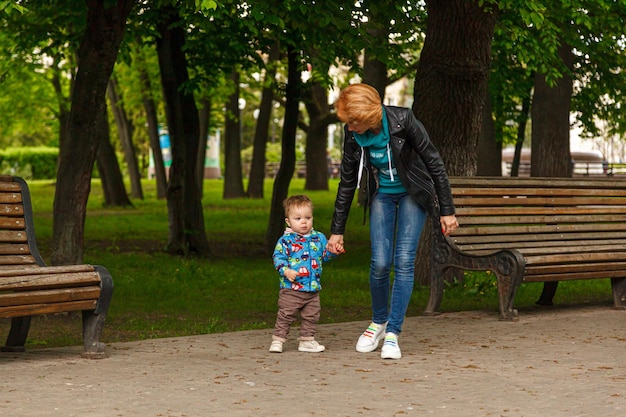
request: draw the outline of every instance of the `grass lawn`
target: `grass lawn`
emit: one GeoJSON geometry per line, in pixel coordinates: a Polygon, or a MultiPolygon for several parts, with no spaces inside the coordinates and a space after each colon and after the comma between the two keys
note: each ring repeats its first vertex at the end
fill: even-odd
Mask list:
{"type": "MultiPolygon", "coordinates": [[[[143,182],[145,200],[133,202],[134,208],[118,209],[103,208],[100,182],[94,181],[89,202],[85,231],[85,263],[106,265],[114,278],[115,290],[103,337],[103,342],[114,342],[273,327],[277,306],[278,279],[269,255],[262,252],[262,246],[268,221],[272,182],[266,181],[265,200],[222,200],[222,180],[205,180],[204,209],[207,235],[211,244],[212,256],[207,259],[194,257],[184,258],[164,254],[161,249],[167,244],[168,226],[166,201],[156,199],[155,182],[147,180],[143,182]]],[[[363,210],[354,205],[345,237],[347,253],[324,266],[321,323],[343,322],[369,319],[371,315],[368,282],[369,258],[369,227],[363,224],[363,210]]],[[[497,317],[498,305],[495,280],[485,273],[470,273],[463,282],[447,287],[441,311],[489,310],[497,317]]],[[[73,313],[34,317],[27,347],[46,347],[81,344],[80,314],[73,313]]],[[[54,187],[52,181],[34,181],[29,183],[33,202],[35,227],[40,251],[45,259],[49,259],[52,230],[52,210],[54,187]]],[[[560,283],[554,304],[579,304],[590,303],[611,305],[612,298],[609,279],[560,283]]],[[[337,181],[332,180],[329,191],[306,192],[315,203],[315,227],[328,235],[337,181]]],[[[516,298],[516,307],[521,310],[532,308],[541,290],[541,284],[522,284],[516,298]]],[[[416,285],[408,315],[420,315],[428,301],[429,287],[416,285]]],[[[305,193],[303,180],[293,180],[290,193],[305,193]]],[[[10,322],[3,318],[0,322],[0,337],[5,337],[10,322]]]]}

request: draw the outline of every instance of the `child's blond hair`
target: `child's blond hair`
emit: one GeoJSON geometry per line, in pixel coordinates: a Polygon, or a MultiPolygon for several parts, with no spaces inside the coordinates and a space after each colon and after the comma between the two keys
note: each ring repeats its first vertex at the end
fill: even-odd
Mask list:
{"type": "Polygon", "coordinates": [[[313,204],[309,197],[305,195],[293,195],[284,200],[283,203],[284,212],[286,217],[288,217],[292,209],[303,207],[310,207],[313,211],[313,204]]]}

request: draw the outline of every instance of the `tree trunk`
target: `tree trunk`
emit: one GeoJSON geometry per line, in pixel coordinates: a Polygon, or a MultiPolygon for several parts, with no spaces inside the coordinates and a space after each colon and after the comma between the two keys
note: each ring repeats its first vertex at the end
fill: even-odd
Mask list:
{"type": "Polygon", "coordinates": [[[131,187],[131,196],[139,199],[143,199],[143,194],[141,182],[141,176],[134,147],[132,140],[133,132],[134,128],[131,121],[127,117],[126,112],[121,101],[117,87],[117,82],[114,76],[109,79],[107,93],[116,125],[129,175],[131,187]]]}
{"type": "MultiPolygon", "coordinates": [[[[486,92],[491,59],[491,44],[495,23],[494,15],[484,11],[476,1],[454,0],[427,0],[428,17],[425,41],[417,71],[414,89],[413,113],[423,123],[431,138],[440,151],[449,175],[475,175],[477,166],[477,144],[482,121],[482,109],[486,92]]],[[[416,258],[415,276],[417,282],[428,285],[430,281],[430,222],[426,222],[416,258]]]]}
{"type": "Polygon", "coordinates": [[[86,27],[78,51],[79,67],[72,97],[72,103],[68,124],[67,135],[60,144],[59,165],[53,211],[53,231],[51,265],[82,264],[83,254],[84,228],[87,201],[89,196],[91,176],[98,149],[106,96],[107,82],[112,72],[124,32],[127,18],[135,1],[131,0],[120,0],[106,7],[103,1],[87,0],[87,18],[86,27]]]}
{"type": "MultiPolygon", "coordinates": [[[[385,91],[388,84],[387,69],[386,63],[378,59],[377,55],[372,52],[372,48],[366,47],[364,52],[363,75],[363,83],[370,85],[377,90],[382,100],[385,98],[385,91]]],[[[377,22],[377,18],[374,14],[366,25],[366,30],[371,37],[370,45],[377,45],[379,50],[381,45],[387,45],[389,42],[389,26],[388,22],[382,25],[377,22]]],[[[374,9],[373,13],[378,14],[374,9]]]]}
{"type": "Polygon", "coordinates": [[[519,176],[519,168],[521,159],[521,155],[526,134],[526,127],[529,116],[531,96],[530,90],[527,95],[523,98],[522,105],[522,109],[519,116],[518,120],[517,141],[516,139],[515,150],[513,160],[511,167],[511,171],[510,176],[515,177],[519,176]]]}
{"type": "Polygon", "coordinates": [[[492,114],[491,100],[488,93],[485,96],[485,104],[483,108],[483,120],[477,151],[477,175],[488,176],[502,176],[502,142],[496,138],[495,126],[492,114]]]}
{"type": "Polygon", "coordinates": [[[211,98],[206,96],[201,99],[201,107],[199,111],[199,143],[197,159],[196,163],[197,169],[198,186],[201,199],[203,195],[203,187],[205,175],[205,165],[208,141],[211,110],[211,98]]]}
{"type": "MultiPolygon", "coordinates": [[[[544,74],[536,74],[535,81],[533,102],[531,110],[532,126],[531,161],[531,177],[572,177],[572,161],[570,151],[569,133],[570,129],[570,107],[573,88],[572,79],[569,73],[565,73],[556,83],[553,87],[547,84],[544,74]]],[[[572,55],[570,46],[564,43],[559,50],[559,55],[569,70],[572,66],[572,55]]]]}
{"type": "Polygon", "coordinates": [[[328,169],[329,171],[327,150],[328,132],[327,130],[329,123],[336,121],[335,116],[331,114],[328,102],[327,90],[318,82],[312,82],[308,91],[308,98],[305,103],[309,117],[309,125],[307,130],[305,156],[306,162],[306,171],[305,190],[329,190],[328,183],[328,169]]]}
{"type": "Polygon", "coordinates": [[[474,175],[477,167],[477,146],[482,120],[482,109],[486,92],[490,65],[491,43],[494,30],[495,20],[493,15],[484,11],[476,1],[454,0],[427,0],[428,17],[425,41],[416,75],[413,110],[417,117],[425,126],[430,136],[440,151],[450,175],[474,175]]]}
{"type": "Polygon", "coordinates": [[[250,168],[247,195],[250,198],[262,199],[264,196],[264,189],[265,169],[266,159],[265,155],[268,138],[270,122],[272,118],[274,94],[276,71],[276,67],[280,54],[280,46],[279,42],[275,42],[270,49],[265,75],[264,83],[254,137],[252,159],[250,168]]]}
{"type": "Polygon", "coordinates": [[[115,150],[110,141],[110,128],[105,106],[103,109],[104,114],[101,121],[102,126],[100,130],[100,143],[97,155],[97,167],[101,181],[105,203],[106,207],[132,207],[133,205],[129,198],[125,188],[124,181],[116,154],[115,150]]]}
{"type": "MultiPolygon", "coordinates": [[[[534,95],[531,109],[532,127],[531,160],[531,177],[571,177],[573,173],[573,165],[570,150],[570,140],[569,136],[570,126],[570,109],[573,84],[570,72],[573,66],[573,56],[570,46],[563,43],[559,49],[559,54],[568,71],[552,86],[547,84],[544,74],[536,74],[535,78],[534,95]]],[[[552,305],[552,301],[557,289],[558,281],[545,283],[537,304],[544,305],[552,305]]]]}
{"type": "Polygon", "coordinates": [[[231,81],[233,82],[235,90],[231,95],[227,104],[226,109],[224,140],[225,140],[225,161],[224,166],[225,170],[223,196],[224,199],[241,198],[245,196],[243,185],[243,179],[241,157],[241,111],[239,108],[239,74],[236,70],[231,73],[231,81]]]}
{"type": "Polygon", "coordinates": [[[285,92],[286,100],[281,149],[281,162],[274,182],[268,227],[265,242],[265,247],[268,253],[271,253],[284,228],[284,211],[282,205],[283,200],[287,198],[290,182],[295,170],[295,141],[299,112],[299,91],[301,82],[298,57],[298,51],[289,45],[288,50],[288,80],[285,92]]]}
{"type": "Polygon", "coordinates": [[[184,53],[185,32],[181,25],[177,9],[171,6],[161,8],[161,15],[165,20],[156,25],[160,35],[157,41],[157,50],[171,144],[172,163],[170,168],[167,192],[169,231],[167,253],[185,255],[193,253],[202,256],[209,256],[209,247],[204,226],[202,206],[198,188],[196,162],[198,148],[199,130],[198,112],[192,93],[182,87],[188,82],[187,62],[184,53]]]}
{"type": "Polygon", "coordinates": [[[151,93],[152,87],[149,75],[147,70],[144,56],[142,50],[138,48],[135,52],[135,65],[139,73],[140,86],[144,110],[145,112],[150,146],[153,156],[154,166],[156,181],[157,199],[164,199],[166,195],[167,178],[160,143],[156,105],[151,93]]]}

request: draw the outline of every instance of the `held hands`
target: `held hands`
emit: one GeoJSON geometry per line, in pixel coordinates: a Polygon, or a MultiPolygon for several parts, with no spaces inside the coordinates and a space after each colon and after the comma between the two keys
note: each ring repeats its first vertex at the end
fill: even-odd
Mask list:
{"type": "Polygon", "coordinates": [[[343,235],[336,235],[334,234],[329,237],[327,244],[326,249],[330,252],[337,255],[343,253],[345,253],[343,235]]]}
{"type": "Polygon", "coordinates": [[[446,216],[441,216],[440,218],[440,222],[442,230],[442,232],[445,236],[449,236],[456,229],[460,226],[459,225],[455,215],[450,215],[446,216]]]}

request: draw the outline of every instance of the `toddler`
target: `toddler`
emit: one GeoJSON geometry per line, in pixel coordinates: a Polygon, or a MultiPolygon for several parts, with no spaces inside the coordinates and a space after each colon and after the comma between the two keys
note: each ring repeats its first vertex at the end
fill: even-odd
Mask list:
{"type": "Polygon", "coordinates": [[[279,272],[280,280],[280,286],[278,302],[278,312],[273,336],[269,351],[276,353],[281,353],[292,323],[296,320],[299,312],[301,319],[301,326],[298,350],[302,352],[322,352],[326,348],[315,340],[316,325],[319,320],[321,307],[319,293],[321,286],[322,263],[330,260],[337,256],[326,249],[327,240],[324,234],[313,229],[313,203],[306,195],[295,195],[286,199],[283,203],[287,227],[275,247],[273,255],[274,268],[279,272]]]}

